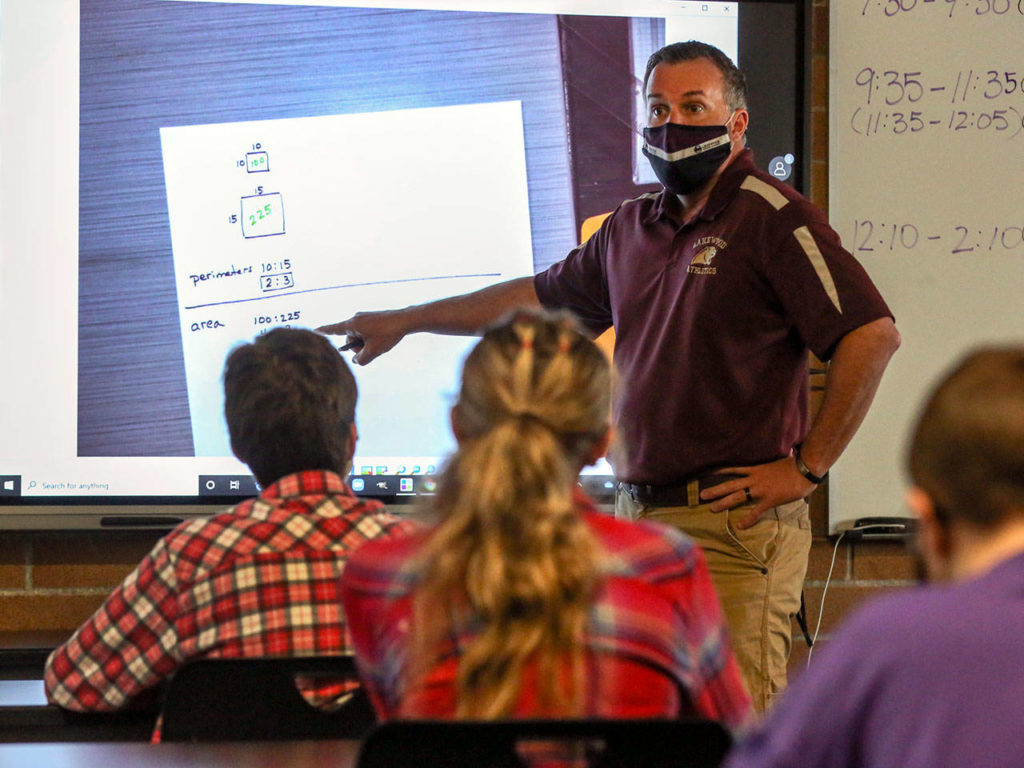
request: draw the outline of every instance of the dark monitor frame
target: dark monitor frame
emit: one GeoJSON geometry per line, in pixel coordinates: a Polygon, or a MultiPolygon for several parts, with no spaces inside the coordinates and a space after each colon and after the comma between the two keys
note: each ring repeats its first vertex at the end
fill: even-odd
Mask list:
{"type": "MultiPolygon", "coordinates": [[[[563,70],[564,97],[569,118],[568,133],[576,232],[587,217],[613,209],[620,201],[657,188],[653,185],[635,185],[632,180],[632,156],[621,147],[630,145],[630,127],[621,121],[607,120],[608,104],[598,104],[585,89],[575,87],[593,67],[594,50],[584,42],[597,34],[615,42],[600,52],[605,65],[631,70],[628,29],[622,18],[561,16],[558,20],[563,70]]],[[[238,502],[246,496],[221,494],[205,496],[71,497],[0,496],[0,529],[43,530],[95,529],[108,530],[168,528],[182,519],[208,514],[238,502]]],[[[810,177],[810,158],[807,150],[810,133],[810,0],[736,0],[746,13],[773,13],[776,6],[791,6],[795,15],[786,52],[764,46],[750,23],[740,28],[740,63],[750,82],[750,110],[754,118],[751,142],[756,150],[759,141],[757,115],[767,113],[770,105],[766,105],[781,72],[802,77],[801,88],[790,90],[793,100],[789,113],[796,133],[794,144],[797,160],[790,183],[804,193],[810,177]]],[[[609,477],[593,475],[582,478],[584,487],[601,501],[610,500],[609,477]]],[[[373,494],[387,503],[409,510],[420,495],[385,492],[373,494]]],[[[631,104],[620,103],[610,109],[631,115],[631,104]]]]}

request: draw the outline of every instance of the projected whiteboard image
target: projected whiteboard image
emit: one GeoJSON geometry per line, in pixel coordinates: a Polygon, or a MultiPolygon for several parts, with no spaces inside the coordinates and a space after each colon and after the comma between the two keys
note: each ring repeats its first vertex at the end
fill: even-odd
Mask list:
{"type": "MultiPolygon", "coordinates": [[[[163,128],[161,137],[182,345],[196,455],[231,455],[222,415],[221,367],[231,347],[279,324],[313,328],[363,310],[402,306],[473,290],[494,282],[534,274],[521,103],[510,101],[431,108],[163,128]]],[[[360,386],[359,417],[364,424],[391,425],[401,429],[363,431],[359,456],[433,456],[448,441],[447,413],[467,339],[420,336],[399,346],[372,367],[355,369],[360,386]]]]}
{"type": "MultiPolygon", "coordinates": [[[[529,238],[530,274],[562,257],[577,243],[557,17],[552,15],[262,4],[89,0],[81,3],[78,296],[77,454],[84,457],[222,455],[224,440],[207,443],[206,432],[222,430],[217,380],[231,344],[280,323],[313,327],[386,304],[378,290],[338,289],[316,299],[311,293],[321,287],[379,280],[382,273],[413,270],[411,277],[451,275],[437,259],[466,258],[459,275],[501,271],[478,263],[494,250],[480,247],[488,237],[511,250],[522,232],[529,238]],[[505,194],[522,194],[522,182],[512,185],[503,163],[525,164],[530,223],[507,235],[520,222],[515,205],[500,216],[474,211],[477,205],[510,206],[505,194]],[[338,127],[333,146],[305,122],[350,118],[386,112],[354,139],[338,127]],[[229,299],[236,293],[249,301],[229,328],[216,328],[218,317],[182,308],[229,299]],[[217,399],[196,398],[197,348],[213,366],[205,376],[217,399]],[[181,184],[165,176],[169,151],[185,165],[181,184]],[[444,228],[459,207],[463,240],[444,228]],[[421,110],[442,110],[433,129],[421,110]],[[389,250],[405,252],[406,265],[389,260],[389,250]],[[259,45],[239,30],[259,30],[259,45]],[[335,273],[318,273],[319,264],[331,264],[335,273]],[[338,168],[340,152],[347,152],[348,166],[338,168]],[[253,326],[256,314],[272,322],[253,326]],[[459,168],[478,167],[471,178],[459,168]]],[[[409,435],[416,444],[446,418],[447,402],[428,427],[420,421],[373,420],[372,383],[365,382],[360,403],[361,453],[380,434],[409,435]]],[[[387,303],[407,304],[491,284],[493,277],[476,283],[467,278],[442,286],[420,281],[418,294],[395,285],[387,303]]],[[[416,338],[400,346],[395,355],[415,354],[417,366],[442,352],[416,338]]],[[[456,376],[458,355],[445,352],[429,376],[456,376]]],[[[409,379],[374,370],[357,376],[409,379]]],[[[395,370],[408,361],[380,361],[395,370]]],[[[435,400],[451,391],[446,380],[435,400]]]]}

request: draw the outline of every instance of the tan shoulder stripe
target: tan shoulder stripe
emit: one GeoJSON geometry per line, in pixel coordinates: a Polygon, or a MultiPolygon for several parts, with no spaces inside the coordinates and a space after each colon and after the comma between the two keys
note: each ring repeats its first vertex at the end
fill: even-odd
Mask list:
{"type": "Polygon", "coordinates": [[[749,174],[742,183],[740,188],[742,189],[756,193],[764,199],[777,210],[783,208],[788,202],[787,198],[779,191],[767,183],[749,174]]]}
{"type": "Polygon", "coordinates": [[[837,310],[842,313],[840,302],[835,284],[827,264],[808,227],[804,226],[795,230],[793,234],[810,261],[827,295],[837,310]]]}

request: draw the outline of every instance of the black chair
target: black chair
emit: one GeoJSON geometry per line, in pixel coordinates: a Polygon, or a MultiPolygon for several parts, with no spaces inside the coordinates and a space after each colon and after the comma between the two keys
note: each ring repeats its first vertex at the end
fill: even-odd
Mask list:
{"type": "Polygon", "coordinates": [[[732,744],[730,735],[718,722],[699,720],[584,719],[572,720],[526,720],[477,721],[391,720],[376,727],[364,740],[357,765],[361,768],[522,768],[531,764],[530,755],[544,763],[543,753],[557,762],[569,753],[576,760],[584,758],[588,768],[718,768],[732,744]]]}
{"type": "Polygon", "coordinates": [[[376,722],[372,707],[362,687],[353,692],[340,708],[323,711],[307,703],[297,687],[296,679],[300,677],[358,680],[353,656],[316,656],[311,657],[211,658],[194,660],[182,666],[169,681],[162,708],[162,740],[201,742],[246,740],[288,740],[362,738],[376,722]]]}

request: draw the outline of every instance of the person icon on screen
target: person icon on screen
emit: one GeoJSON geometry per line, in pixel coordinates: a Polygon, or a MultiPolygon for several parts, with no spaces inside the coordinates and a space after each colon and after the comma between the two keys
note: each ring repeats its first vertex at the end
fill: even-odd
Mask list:
{"type": "Polygon", "coordinates": [[[769,163],[769,171],[771,175],[780,181],[785,181],[791,176],[793,163],[795,162],[795,157],[788,152],[785,156],[774,156],[769,163]]]}

